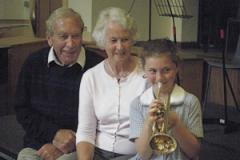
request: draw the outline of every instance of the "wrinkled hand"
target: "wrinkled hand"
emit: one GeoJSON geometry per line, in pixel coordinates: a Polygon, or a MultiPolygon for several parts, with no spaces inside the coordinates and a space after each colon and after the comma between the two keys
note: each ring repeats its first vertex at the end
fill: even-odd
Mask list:
{"type": "Polygon", "coordinates": [[[47,144],[43,145],[37,152],[37,156],[38,154],[42,159],[47,160],[55,160],[61,156],[62,154],[63,156],[63,152],[62,152],[52,144],[47,144]]]}
{"type": "Polygon", "coordinates": [[[75,132],[74,132],[71,130],[66,129],[62,129],[58,131],[55,136],[52,143],[56,147],[62,152],[66,154],[67,153],[69,153],[75,150],[76,146],[76,137],[75,132]]]}

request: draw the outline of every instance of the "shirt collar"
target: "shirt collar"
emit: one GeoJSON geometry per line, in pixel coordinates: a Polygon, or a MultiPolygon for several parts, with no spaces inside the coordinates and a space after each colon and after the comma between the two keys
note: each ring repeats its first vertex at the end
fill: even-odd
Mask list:
{"type": "MultiPolygon", "coordinates": [[[[77,63],[83,68],[84,68],[86,61],[86,55],[85,50],[82,46],[80,52],[80,53],[78,58],[76,62],[77,63]]],[[[54,53],[53,47],[51,47],[48,55],[48,66],[49,68],[49,64],[52,62],[56,62],[55,63],[61,66],[63,66],[57,59],[54,53]]],[[[75,64],[75,63],[68,66],[70,67],[75,64]]]]}
{"type": "MultiPolygon", "coordinates": [[[[171,94],[170,100],[170,104],[173,105],[179,105],[183,103],[185,98],[186,93],[184,89],[176,84],[175,84],[174,88],[171,94]]],[[[140,96],[140,99],[141,103],[145,105],[149,105],[152,101],[154,98],[155,100],[153,93],[153,87],[152,87],[148,89],[140,96]]]]}

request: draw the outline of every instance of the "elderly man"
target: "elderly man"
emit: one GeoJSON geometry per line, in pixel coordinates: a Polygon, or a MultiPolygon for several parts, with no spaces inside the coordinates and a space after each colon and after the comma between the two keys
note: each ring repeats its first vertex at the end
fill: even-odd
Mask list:
{"type": "Polygon", "coordinates": [[[80,15],[71,9],[67,8],[59,8],[52,13],[46,22],[47,28],[47,39],[49,47],[36,52],[29,56],[22,67],[17,86],[15,107],[17,119],[24,129],[26,133],[24,137],[24,147],[20,152],[18,156],[18,160],[29,159],[29,160],[42,159],[46,160],[65,159],[75,159],[75,134],[78,118],[79,87],[82,75],[87,69],[92,67],[103,59],[87,50],[82,47],[82,36],[84,24],[80,15]]]}

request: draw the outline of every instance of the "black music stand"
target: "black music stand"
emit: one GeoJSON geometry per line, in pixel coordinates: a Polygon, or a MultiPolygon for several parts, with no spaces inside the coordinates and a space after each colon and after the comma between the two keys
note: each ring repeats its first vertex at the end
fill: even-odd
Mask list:
{"type": "MultiPolygon", "coordinates": [[[[186,11],[185,5],[183,0],[154,0],[155,5],[157,10],[158,15],[161,16],[171,17],[173,22],[173,29],[172,27],[174,41],[175,45],[177,43],[176,38],[176,31],[175,18],[190,18],[193,16],[188,15],[186,11]]],[[[151,34],[151,22],[150,20],[149,26],[150,24],[149,29],[150,29],[149,34],[151,34]]],[[[151,7],[151,0],[149,2],[149,7],[151,7]]],[[[150,15],[151,16],[151,13],[149,13],[150,15]]],[[[150,18],[151,21],[151,17],[150,18]]],[[[150,37],[149,39],[151,39],[150,37]]]]}
{"type": "MultiPolygon", "coordinates": [[[[211,118],[203,119],[204,124],[218,124],[223,125],[225,126],[224,131],[224,133],[230,133],[238,130],[240,125],[239,123],[232,121],[229,120],[228,115],[228,110],[227,91],[226,84],[228,84],[230,91],[232,97],[236,106],[237,111],[240,111],[238,102],[234,93],[233,88],[228,75],[227,69],[240,69],[240,61],[239,64],[238,64],[231,62],[227,63],[226,60],[226,55],[228,51],[229,43],[229,35],[230,25],[235,22],[236,23],[240,23],[240,19],[235,19],[229,18],[227,22],[226,37],[226,39],[224,36],[224,29],[220,30],[220,38],[221,40],[224,44],[224,48],[222,52],[222,58],[221,62],[214,62],[208,61],[208,70],[207,83],[205,96],[203,102],[203,109],[205,109],[207,104],[207,100],[209,87],[211,72],[211,67],[217,67],[222,69],[223,85],[223,90],[224,110],[224,119],[222,118],[211,118]],[[225,40],[225,44],[224,41],[224,39],[225,40]]],[[[234,54],[240,54],[238,49],[236,49],[236,53],[234,54]]]]}

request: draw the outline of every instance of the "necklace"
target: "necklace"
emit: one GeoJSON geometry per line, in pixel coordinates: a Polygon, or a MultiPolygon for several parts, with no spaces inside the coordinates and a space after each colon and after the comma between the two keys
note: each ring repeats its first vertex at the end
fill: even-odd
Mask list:
{"type": "Polygon", "coordinates": [[[113,77],[117,78],[118,80],[123,79],[125,79],[130,73],[130,71],[124,72],[120,72],[118,73],[114,72],[114,71],[111,65],[110,64],[109,60],[105,60],[105,68],[109,74],[113,77]]]}

